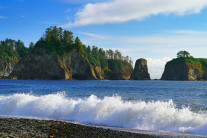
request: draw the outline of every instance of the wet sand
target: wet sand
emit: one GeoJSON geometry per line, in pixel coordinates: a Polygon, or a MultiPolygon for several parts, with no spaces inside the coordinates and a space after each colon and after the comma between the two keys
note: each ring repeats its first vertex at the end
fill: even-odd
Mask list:
{"type": "Polygon", "coordinates": [[[197,138],[206,137],[204,136],[194,135],[179,133],[164,132],[148,131],[137,130],[120,128],[112,127],[97,126],[87,125],[79,123],[73,122],[67,122],[63,121],[51,120],[43,119],[45,120],[33,119],[29,119],[13,117],[0,117],[0,137],[6,138],[7,137],[11,138],[14,137],[14,138],[19,137],[23,138],[30,137],[47,137],[56,138],[54,137],[61,138],[72,138],[79,138],[79,137],[83,138],[87,137],[91,138],[95,137],[96,138],[98,137],[103,138],[101,137],[110,138],[128,138],[126,137],[135,138],[141,138],[162,137],[177,137],[188,138],[193,137],[191,138],[199,137],[197,138]]]}

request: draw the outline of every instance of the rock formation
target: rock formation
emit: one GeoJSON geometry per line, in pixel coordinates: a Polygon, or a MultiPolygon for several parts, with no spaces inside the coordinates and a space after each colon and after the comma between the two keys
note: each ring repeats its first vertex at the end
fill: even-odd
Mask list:
{"type": "Polygon", "coordinates": [[[86,59],[78,52],[73,51],[68,54],[62,56],[58,56],[54,53],[53,52],[49,53],[47,53],[44,49],[36,48],[16,64],[12,73],[9,78],[16,79],[28,79],[35,80],[33,79],[40,80],[69,80],[73,79],[84,80],[91,80],[100,79],[101,76],[97,76],[96,74],[97,74],[95,70],[90,64],[87,59],[86,59]]]}
{"type": "Polygon", "coordinates": [[[126,67],[121,69],[117,71],[104,70],[104,79],[111,80],[129,80],[130,78],[131,72],[132,74],[133,69],[130,65],[129,67],[126,67]]]}
{"type": "Polygon", "coordinates": [[[4,59],[0,60],[0,78],[4,78],[9,76],[13,70],[13,69],[15,65],[18,61],[18,59],[13,57],[12,56],[12,61],[6,60],[2,60],[4,59]]]}
{"type": "Polygon", "coordinates": [[[206,70],[207,66],[206,62],[207,60],[205,59],[187,58],[176,58],[178,59],[174,59],[171,61],[167,62],[166,66],[165,64],[165,69],[163,74],[161,78],[161,80],[206,80],[207,78],[206,70]]]}
{"type": "Polygon", "coordinates": [[[142,59],[138,59],[136,62],[135,67],[132,74],[131,75],[130,79],[133,80],[150,80],[150,74],[148,72],[147,61],[145,59],[141,58],[142,59]]]}

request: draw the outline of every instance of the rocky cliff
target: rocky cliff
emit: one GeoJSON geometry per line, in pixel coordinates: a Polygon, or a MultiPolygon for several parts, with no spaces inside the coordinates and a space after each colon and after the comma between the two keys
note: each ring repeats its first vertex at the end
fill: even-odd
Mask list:
{"type": "Polygon", "coordinates": [[[79,52],[73,51],[69,53],[62,56],[58,56],[53,52],[49,53],[47,52],[43,49],[39,48],[36,48],[16,64],[12,73],[9,78],[18,79],[28,79],[35,80],[33,79],[40,80],[69,80],[73,79],[84,80],[90,80],[99,79],[99,75],[98,77],[95,70],[89,63],[88,60],[83,57],[79,52]]]}
{"type": "Polygon", "coordinates": [[[129,80],[130,78],[131,72],[132,74],[133,69],[132,65],[128,62],[123,60],[114,60],[110,59],[106,62],[108,62],[108,68],[103,69],[103,73],[104,79],[109,80],[129,80]]]}
{"type": "Polygon", "coordinates": [[[10,39],[6,39],[2,41],[0,41],[0,78],[6,78],[10,75],[13,70],[14,67],[17,62],[29,52],[29,49],[25,47],[23,42],[19,40],[17,41],[10,39]]]}
{"type": "Polygon", "coordinates": [[[15,65],[18,61],[18,59],[14,57],[11,57],[12,60],[10,60],[6,59],[8,60],[3,59],[5,60],[1,59],[0,62],[0,78],[4,78],[9,76],[13,70],[13,69],[15,65]]]}
{"type": "Polygon", "coordinates": [[[141,58],[142,59],[138,59],[136,62],[135,67],[132,74],[131,75],[130,79],[133,80],[150,80],[150,74],[148,72],[147,61],[145,59],[141,58]]]}
{"type": "Polygon", "coordinates": [[[109,80],[129,80],[130,78],[131,72],[132,74],[133,68],[130,66],[123,68],[117,71],[104,70],[104,76],[103,74],[104,78],[104,79],[109,80]]]}
{"type": "Polygon", "coordinates": [[[207,59],[189,58],[176,58],[178,59],[174,59],[171,61],[167,62],[166,66],[165,64],[165,69],[163,74],[161,78],[161,80],[207,80],[207,59]]]}
{"type": "Polygon", "coordinates": [[[133,70],[131,65],[129,66],[125,66],[117,70],[102,69],[101,67],[96,67],[92,66],[86,58],[79,52],[73,51],[68,53],[61,56],[59,56],[53,52],[49,52],[49,53],[45,50],[40,48],[36,48],[27,55],[16,64],[10,76],[11,79],[15,79],[36,80],[90,80],[101,80],[105,79],[112,80],[128,80],[130,77],[132,70],[133,70]]]}

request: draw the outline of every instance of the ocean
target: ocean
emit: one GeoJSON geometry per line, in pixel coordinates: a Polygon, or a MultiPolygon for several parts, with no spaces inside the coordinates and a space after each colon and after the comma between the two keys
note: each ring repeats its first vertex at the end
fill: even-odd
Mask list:
{"type": "Polygon", "coordinates": [[[116,127],[138,129],[142,130],[165,131],[187,133],[194,134],[207,135],[207,82],[201,81],[106,81],[49,81],[27,80],[0,80],[0,115],[7,116],[14,116],[42,118],[47,118],[70,121],[74,121],[88,124],[106,126],[112,126],[116,127]]]}

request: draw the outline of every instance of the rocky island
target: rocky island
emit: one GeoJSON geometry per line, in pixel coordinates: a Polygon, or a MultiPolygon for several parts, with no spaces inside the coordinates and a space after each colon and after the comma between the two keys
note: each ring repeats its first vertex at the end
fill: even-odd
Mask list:
{"type": "Polygon", "coordinates": [[[165,69],[163,74],[161,78],[161,80],[179,80],[186,81],[191,80],[189,81],[202,80],[207,80],[207,59],[198,58],[188,57],[181,57],[174,59],[166,63],[168,64],[165,65],[165,69]]]}

